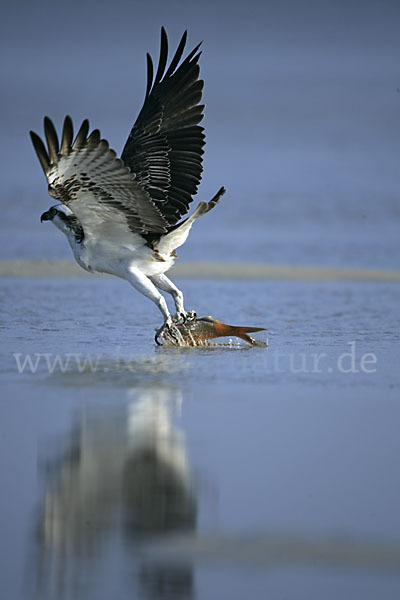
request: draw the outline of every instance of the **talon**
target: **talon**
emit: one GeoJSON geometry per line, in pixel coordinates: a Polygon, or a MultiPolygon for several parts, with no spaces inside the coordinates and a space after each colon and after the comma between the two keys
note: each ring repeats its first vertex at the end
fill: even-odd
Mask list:
{"type": "Polygon", "coordinates": [[[181,325],[187,323],[185,322],[196,320],[197,316],[196,312],[192,310],[193,311],[186,311],[178,313],[175,314],[173,318],[173,324],[181,325]]]}
{"type": "Polygon", "coordinates": [[[173,325],[173,322],[171,317],[170,316],[158,330],[156,330],[155,338],[154,338],[157,345],[161,346],[162,344],[159,340],[160,337],[162,337],[165,331],[169,331],[173,325]]]}
{"type": "Polygon", "coordinates": [[[176,313],[173,318],[173,323],[179,325],[184,324],[186,320],[186,314],[183,312],[179,312],[181,313],[176,313]]]}

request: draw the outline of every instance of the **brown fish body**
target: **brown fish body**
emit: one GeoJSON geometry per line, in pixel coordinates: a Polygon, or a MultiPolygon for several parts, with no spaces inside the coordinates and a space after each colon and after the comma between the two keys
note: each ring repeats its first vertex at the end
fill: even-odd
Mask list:
{"type": "Polygon", "coordinates": [[[197,346],[208,340],[223,337],[238,337],[252,345],[256,345],[258,343],[248,334],[266,330],[264,328],[256,327],[252,327],[234,326],[223,323],[209,316],[194,319],[181,324],[175,324],[173,328],[162,336],[167,343],[175,345],[197,346]]]}

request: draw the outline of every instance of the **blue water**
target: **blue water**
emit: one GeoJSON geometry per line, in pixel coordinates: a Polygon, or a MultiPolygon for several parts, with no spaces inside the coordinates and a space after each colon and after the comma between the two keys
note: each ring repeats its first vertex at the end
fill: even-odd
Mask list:
{"type": "Polygon", "coordinates": [[[0,504],[3,597],[15,599],[36,597],[119,598],[241,598],[245,589],[251,598],[280,597],[282,590],[290,597],[395,597],[400,593],[399,450],[398,422],[400,417],[398,361],[400,289],[397,284],[181,281],[188,305],[232,323],[268,326],[269,348],[157,348],[152,341],[158,316],[155,307],[119,280],[95,278],[74,280],[3,280],[2,321],[3,347],[1,361],[3,392],[0,408],[1,499],[0,504]],[[336,542],[340,548],[334,559],[329,550],[336,542]],[[396,558],[385,558],[388,543],[396,558]],[[362,549],[352,558],[357,543],[362,549]],[[297,542],[301,550],[292,557],[297,542]]]}

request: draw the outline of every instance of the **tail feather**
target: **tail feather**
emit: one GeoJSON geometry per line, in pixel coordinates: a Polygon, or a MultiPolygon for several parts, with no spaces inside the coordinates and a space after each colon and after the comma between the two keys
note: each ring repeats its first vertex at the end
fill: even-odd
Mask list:
{"type": "Polygon", "coordinates": [[[201,201],[191,215],[182,222],[174,226],[170,229],[168,234],[161,236],[157,244],[157,248],[160,254],[168,254],[183,244],[187,238],[192,225],[194,221],[211,210],[219,201],[221,197],[225,194],[226,189],[222,186],[215,195],[209,202],[201,201]]]}
{"type": "Polygon", "coordinates": [[[207,204],[208,207],[208,211],[212,209],[219,201],[222,196],[226,193],[226,188],[222,186],[215,195],[207,204]]]}
{"type": "Polygon", "coordinates": [[[226,193],[226,189],[222,186],[209,202],[201,201],[198,205],[190,218],[190,219],[194,220],[210,211],[219,201],[222,196],[226,193]]]}

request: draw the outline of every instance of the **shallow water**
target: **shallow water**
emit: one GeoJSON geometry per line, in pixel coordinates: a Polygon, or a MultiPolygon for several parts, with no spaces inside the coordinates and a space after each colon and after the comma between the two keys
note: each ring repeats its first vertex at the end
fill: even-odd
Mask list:
{"type": "Polygon", "coordinates": [[[36,597],[79,598],[191,598],[295,596],[299,598],[396,597],[400,592],[399,449],[398,423],[400,418],[398,360],[400,286],[396,284],[341,283],[181,281],[188,307],[234,324],[267,326],[269,348],[156,348],[152,332],[159,323],[156,310],[127,285],[115,279],[2,279],[2,357],[3,397],[0,404],[1,513],[2,596],[15,599],[36,597]]]}

